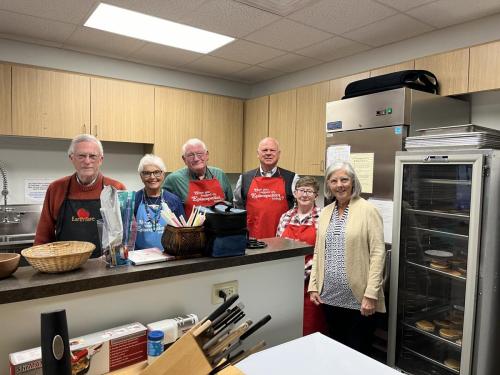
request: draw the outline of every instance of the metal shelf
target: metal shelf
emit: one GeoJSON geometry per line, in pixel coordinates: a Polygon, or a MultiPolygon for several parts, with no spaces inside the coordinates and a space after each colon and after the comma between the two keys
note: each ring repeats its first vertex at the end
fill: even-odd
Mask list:
{"type": "Polygon", "coordinates": [[[437,269],[427,266],[418,263],[412,262],[407,260],[406,263],[410,265],[415,267],[433,272],[453,279],[461,281],[466,282],[466,277],[453,275],[447,272],[437,269]]]}
{"type": "Polygon", "coordinates": [[[403,349],[422,359],[423,359],[435,365],[445,369],[455,374],[460,374],[460,371],[455,370],[447,366],[443,363],[431,358],[416,351],[405,346],[402,346],[402,350],[403,349]]]}
{"type": "Polygon", "coordinates": [[[412,213],[417,214],[436,217],[447,218],[452,219],[469,220],[470,216],[467,214],[456,213],[444,212],[446,211],[427,210],[413,209],[407,208],[405,211],[412,213]]]}
{"type": "Polygon", "coordinates": [[[445,237],[447,237],[455,239],[468,240],[468,235],[464,235],[448,232],[430,229],[426,228],[414,227],[410,227],[410,229],[423,232],[425,233],[434,234],[438,236],[445,237]]]}
{"type": "Polygon", "coordinates": [[[457,349],[461,351],[461,345],[456,344],[455,342],[444,338],[433,332],[428,332],[423,330],[419,328],[414,325],[404,322],[402,322],[403,326],[410,329],[418,332],[431,338],[450,345],[455,349],[457,349]]]}
{"type": "Polygon", "coordinates": [[[473,184],[471,180],[464,180],[444,179],[439,179],[426,178],[419,180],[425,183],[437,184],[456,185],[469,185],[473,184]]]}

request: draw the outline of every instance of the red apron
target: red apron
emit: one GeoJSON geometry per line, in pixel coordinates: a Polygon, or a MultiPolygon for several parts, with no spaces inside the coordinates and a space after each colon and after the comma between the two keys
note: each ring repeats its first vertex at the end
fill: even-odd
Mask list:
{"type": "Polygon", "coordinates": [[[184,205],[186,215],[186,220],[189,217],[194,206],[211,206],[220,201],[223,201],[225,196],[222,188],[219,182],[215,177],[211,179],[195,180],[190,180],[188,193],[184,205]]]}
{"type": "Polygon", "coordinates": [[[285,182],[282,177],[262,177],[254,177],[250,185],[246,200],[247,218],[247,224],[250,237],[259,238],[264,238],[275,237],[277,228],[282,214],[288,210],[288,203],[286,199],[285,182]]]}
{"type": "MultiPolygon", "coordinates": [[[[303,320],[303,335],[305,336],[316,332],[320,332],[327,335],[327,326],[322,307],[314,305],[310,300],[307,290],[307,282],[304,286],[304,297],[303,320]]],[[[288,224],[281,236],[281,237],[299,240],[307,243],[313,246],[315,245],[316,233],[316,229],[314,225],[294,225],[288,224]]],[[[312,254],[305,256],[305,264],[314,256],[312,254]]]]}

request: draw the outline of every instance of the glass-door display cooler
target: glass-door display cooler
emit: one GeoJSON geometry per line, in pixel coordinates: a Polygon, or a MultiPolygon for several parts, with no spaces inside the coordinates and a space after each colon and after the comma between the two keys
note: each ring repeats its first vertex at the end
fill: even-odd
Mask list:
{"type": "Polygon", "coordinates": [[[396,154],[394,194],[394,218],[389,317],[389,337],[388,364],[405,373],[417,375],[442,374],[475,374],[479,375],[500,374],[500,306],[498,281],[500,269],[500,217],[499,213],[500,175],[500,152],[492,150],[400,152],[396,154]]]}

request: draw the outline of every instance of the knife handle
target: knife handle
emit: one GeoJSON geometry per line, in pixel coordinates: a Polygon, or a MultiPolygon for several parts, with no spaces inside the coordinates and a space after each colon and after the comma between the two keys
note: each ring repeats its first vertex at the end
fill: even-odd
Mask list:
{"type": "Polygon", "coordinates": [[[237,293],[235,293],[230,297],[220,306],[209,315],[206,319],[212,321],[216,318],[232,305],[238,298],[239,297],[237,293]]]}
{"type": "Polygon", "coordinates": [[[206,353],[210,358],[217,355],[225,348],[229,345],[235,340],[239,338],[249,327],[252,321],[246,321],[237,328],[232,331],[225,337],[216,344],[210,348],[206,353]]]}
{"type": "Polygon", "coordinates": [[[241,340],[245,340],[246,338],[252,334],[257,330],[267,323],[267,322],[271,320],[271,316],[270,315],[266,315],[266,316],[256,323],[249,328],[249,330],[244,333],[240,338],[241,340]]]}
{"type": "Polygon", "coordinates": [[[257,344],[249,349],[240,354],[235,356],[235,357],[230,359],[231,364],[235,364],[246,358],[252,354],[253,354],[259,351],[265,347],[266,345],[265,341],[262,341],[257,344]]]}

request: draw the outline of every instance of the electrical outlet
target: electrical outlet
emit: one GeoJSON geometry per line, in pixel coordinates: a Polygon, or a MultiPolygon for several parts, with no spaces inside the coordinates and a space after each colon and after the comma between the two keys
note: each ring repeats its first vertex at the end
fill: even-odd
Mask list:
{"type": "Polygon", "coordinates": [[[238,293],[238,282],[239,281],[235,280],[234,281],[230,281],[222,283],[214,284],[212,290],[212,304],[216,305],[221,303],[225,301],[220,297],[219,296],[219,291],[221,290],[225,292],[226,296],[226,298],[228,298],[234,294],[238,293]]]}

